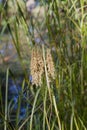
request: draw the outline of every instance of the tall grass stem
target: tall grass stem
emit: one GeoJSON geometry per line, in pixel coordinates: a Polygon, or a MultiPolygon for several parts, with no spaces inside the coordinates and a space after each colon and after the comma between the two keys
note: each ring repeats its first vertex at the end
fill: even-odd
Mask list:
{"type": "Polygon", "coordinates": [[[9,69],[7,69],[6,78],[6,85],[5,98],[5,117],[4,126],[4,130],[7,130],[7,125],[8,115],[7,117],[8,113],[8,81],[9,73],[9,69]]]}

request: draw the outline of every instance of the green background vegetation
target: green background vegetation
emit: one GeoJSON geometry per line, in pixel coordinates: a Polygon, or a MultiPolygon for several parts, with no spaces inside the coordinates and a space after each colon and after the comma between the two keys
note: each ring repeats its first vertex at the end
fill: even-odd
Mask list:
{"type": "MultiPolygon", "coordinates": [[[[25,119],[21,121],[18,120],[18,114],[19,110],[17,111],[16,122],[13,130],[19,130],[23,129],[30,130],[42,130],[40,129],[47,130],[87,130],[87,0],[49,0],[46,2],[43,0],[40,1],[41,5],[39,6],[43,7],[45,12],[42,18],[37,17],[33,17],[27,12],[26,8],[25,1],[15,0],[7,0],[4,4],[0,4],[0,29],[1,33],[0,34],[0,40],[6,37],[5,35],[11,36],[13,42],[17,52],[25,76],[22,88],[27,81],[27,86],[30,92],[31,98],[28,99],[28,103],[32,104],[31,114],[27,114],[25,119]],[[49,46],[53,51],[52,52],[56,73],[56,77],[53,81],[49,88],[45,78],[41,87],[36,87],[31,85],[28,80],[26,69],[25,71],[28,57],[30,61],[29,55],[25,60],[24,54],[26,56],[25,52],[29,50],[31,53],[31,48],[36,45],[35,40],[34,29],[37,33],[42,42],[46,43],[45,46],[49,46]],[[21,53],[21,48],[23,48],[23,52],[23,56],[21,53]],[[9,2],[12,2],[9,7],[9,2]],[[20,36],[20,32],[21,34],[21,39],[20,36]],[[32,27],[32,31],[30,31],[31,29],[32,27]]],[[[4,108],[5,112],[9,109],[5,100],[5,108],[1,107],[0,116],[4,122],[1,125],[1,129],[3,124],[5,130],[6,128],[11,129],[9,123],[4,121],[8,118],[6,113],[4,115],[4,108]]],[[[8,83],[9,71],[7,68],[6,77],[6,88],[8,87],[8,83]]],[[[0,92],[0,100],[2,100],[1,91],[0,92]]],[[[21,96],[20,95],[19,104],[20,108],[20,104],[21,96]]],[[[39,43],[41,47],[42,43],[39,43]]],[[[0,75],[1,81],[2,79],[0,75]]],[[[7,89],[6,90],[7,95],[7,89]]]]}

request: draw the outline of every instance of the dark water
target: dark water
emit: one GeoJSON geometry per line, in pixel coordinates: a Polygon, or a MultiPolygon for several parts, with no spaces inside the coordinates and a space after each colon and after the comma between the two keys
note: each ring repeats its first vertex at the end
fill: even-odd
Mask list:
{"type": "MultiPolygon", "coordinates": [[[[8,81],[8,100],[7,98],[8,102],[8,122],[10,122],[10,124],[14,125],[17,117],[18,116],[18,119],[19,123],[30,115],[32,107],[32,105],[29,100],[30,98],[29,87],[26,83],[22,89],[22,85],[24,77],[22,76],[21,76],[19,77],[18,78],[14,80],[10,77],[8,81]],[[18,111],[19,109],[19,116],[18,114],[17,116],[18,111]]],[[[0,78],[1,90],[0,107],[0,113],[3,113],[5,110],[5,94],[6,86],[6,82],[5,78],[0,78]]],[[[0,124],[3,123],[3,119],[0,115],[0,124]]]]}

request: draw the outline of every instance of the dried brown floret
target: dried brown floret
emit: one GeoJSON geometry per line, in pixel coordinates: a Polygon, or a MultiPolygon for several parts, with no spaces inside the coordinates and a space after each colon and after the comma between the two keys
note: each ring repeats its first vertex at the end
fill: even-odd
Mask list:
{"type": "Polygon", "coordinates": [[[47,69],[49,80],[51,78],[55,79],[55,72],[54,63],[52,58],[51,51],[50,49],[47,49],[46,59],[47,69]]]}
{"type": "Polygon", "coordinates": [[[31,55],[31,62],[30,67],[32,78],[32,85],[36,84],[34,85],[38,86],[41,86],[42,82],[41,80],[43,72],[44,72],[44,65],[42,55],[40,52],[40,50],[36,47],[34,48],[33,49],[31,55]]]}
{"type": "MultiPolygon", "coordinates": [[[[34,47],[32,50],[31,55],[31,62],[30,67],[32,79],[32,85],[36,84],[34,85],[39,86],[41,86],[42,82],[42,76],[45,70],[44,62],[42,54],[42,50],[41,52],[40,49],[38,47],[34,47]]],[[[51,53],[51,51],[52,50],[48,49],[46,51],[46,59],[45,57],[46,61],[46,65],[47,69],[48,77],[49,82],[53,81],[51,79],[51,78],[54,79],[55,77],[55,70],[53,61],[51,53]]]]}

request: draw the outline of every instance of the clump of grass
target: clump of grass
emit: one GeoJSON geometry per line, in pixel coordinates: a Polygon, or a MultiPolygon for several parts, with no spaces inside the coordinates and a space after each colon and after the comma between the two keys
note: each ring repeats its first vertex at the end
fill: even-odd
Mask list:
{"type": "MultiPolygon", "coordinates": [[[[25,13],[20,7],[20,2],[16,1],[16,4],[18,8],[18,13],[10,23],[9,19],[6,15],[6,11],[3,7],[4,13],[3,19],[5,20],[5,25],[2,26],[2,31],[7,26],[11,35],[16,49],[21,63],[24,70],[25,65],[22,61],[20,50],[21,45],[18,34],[19,25],[21,24],[22,28],[25,33],[27,37],[29,42],[27,42],[29,49],[36,47],[35,35],[34,31],[38,33],[41,42],[37,46],[42,46],[42,50],[44,66],[44,75],[40,84],[40,88],[30,84],[30,83],[25,72],[25,75],[32,97],[33,98],[29,99],[32,105],[31,115],[26,115],[26,117],[21,123],[17,124],[18,119],[18,115],[17,113],[16,129],[21,130],[24,126],[24,128],[32,130],[41,130],[39,129],[47,130],[45,129],[52,130],[87,130],[87,102],[86,104],[87,97],[87,93],[86,95],[87,89],[87,44],[86,46],[87,40],[87,12],[86,14],[87,7],[87,3],[85,0],[77,1],[72,0],[68,1],[68,0],[63,1],[57,0],[44,2],[46,1],[42,0],[41,2],[44,8],[45,14],[45,18],[43,23],[36,21],[38,19],[38,15],[34,20],[34,17],[29,16],[30,19],[26,19],[25,13]],[[45,51],[48,46],[52,52],[54,64],[50,68],[51,60],[46,64],[46,55],[45,51]],[[54,80],[49,83],[49,75],[54,77],[54,70],[51,70],[54,65],[56,75],[54,80]],[[47,35],[47,39],[43,39],[44,33],[47,35]],[[46,29],[46,30],[43,34],[38,30],[42,31],[46,29]],[[46,44],[42,45],[42,40],[46,44]],[[50,41],[47,44],[46,41],[50,41]],[[30,31],[31,29],[32,27],[32,31],[30,31]]],[[[7,126],[5,122],[5,130],[7,126]]],[[[5,115],[5,119],[7,119],[6,114],[5,115]]],[[[38,57],[35,55],[36,59],[38,57]]],[[[48,56],[48,51],[47,54],[48,56]]]]}

